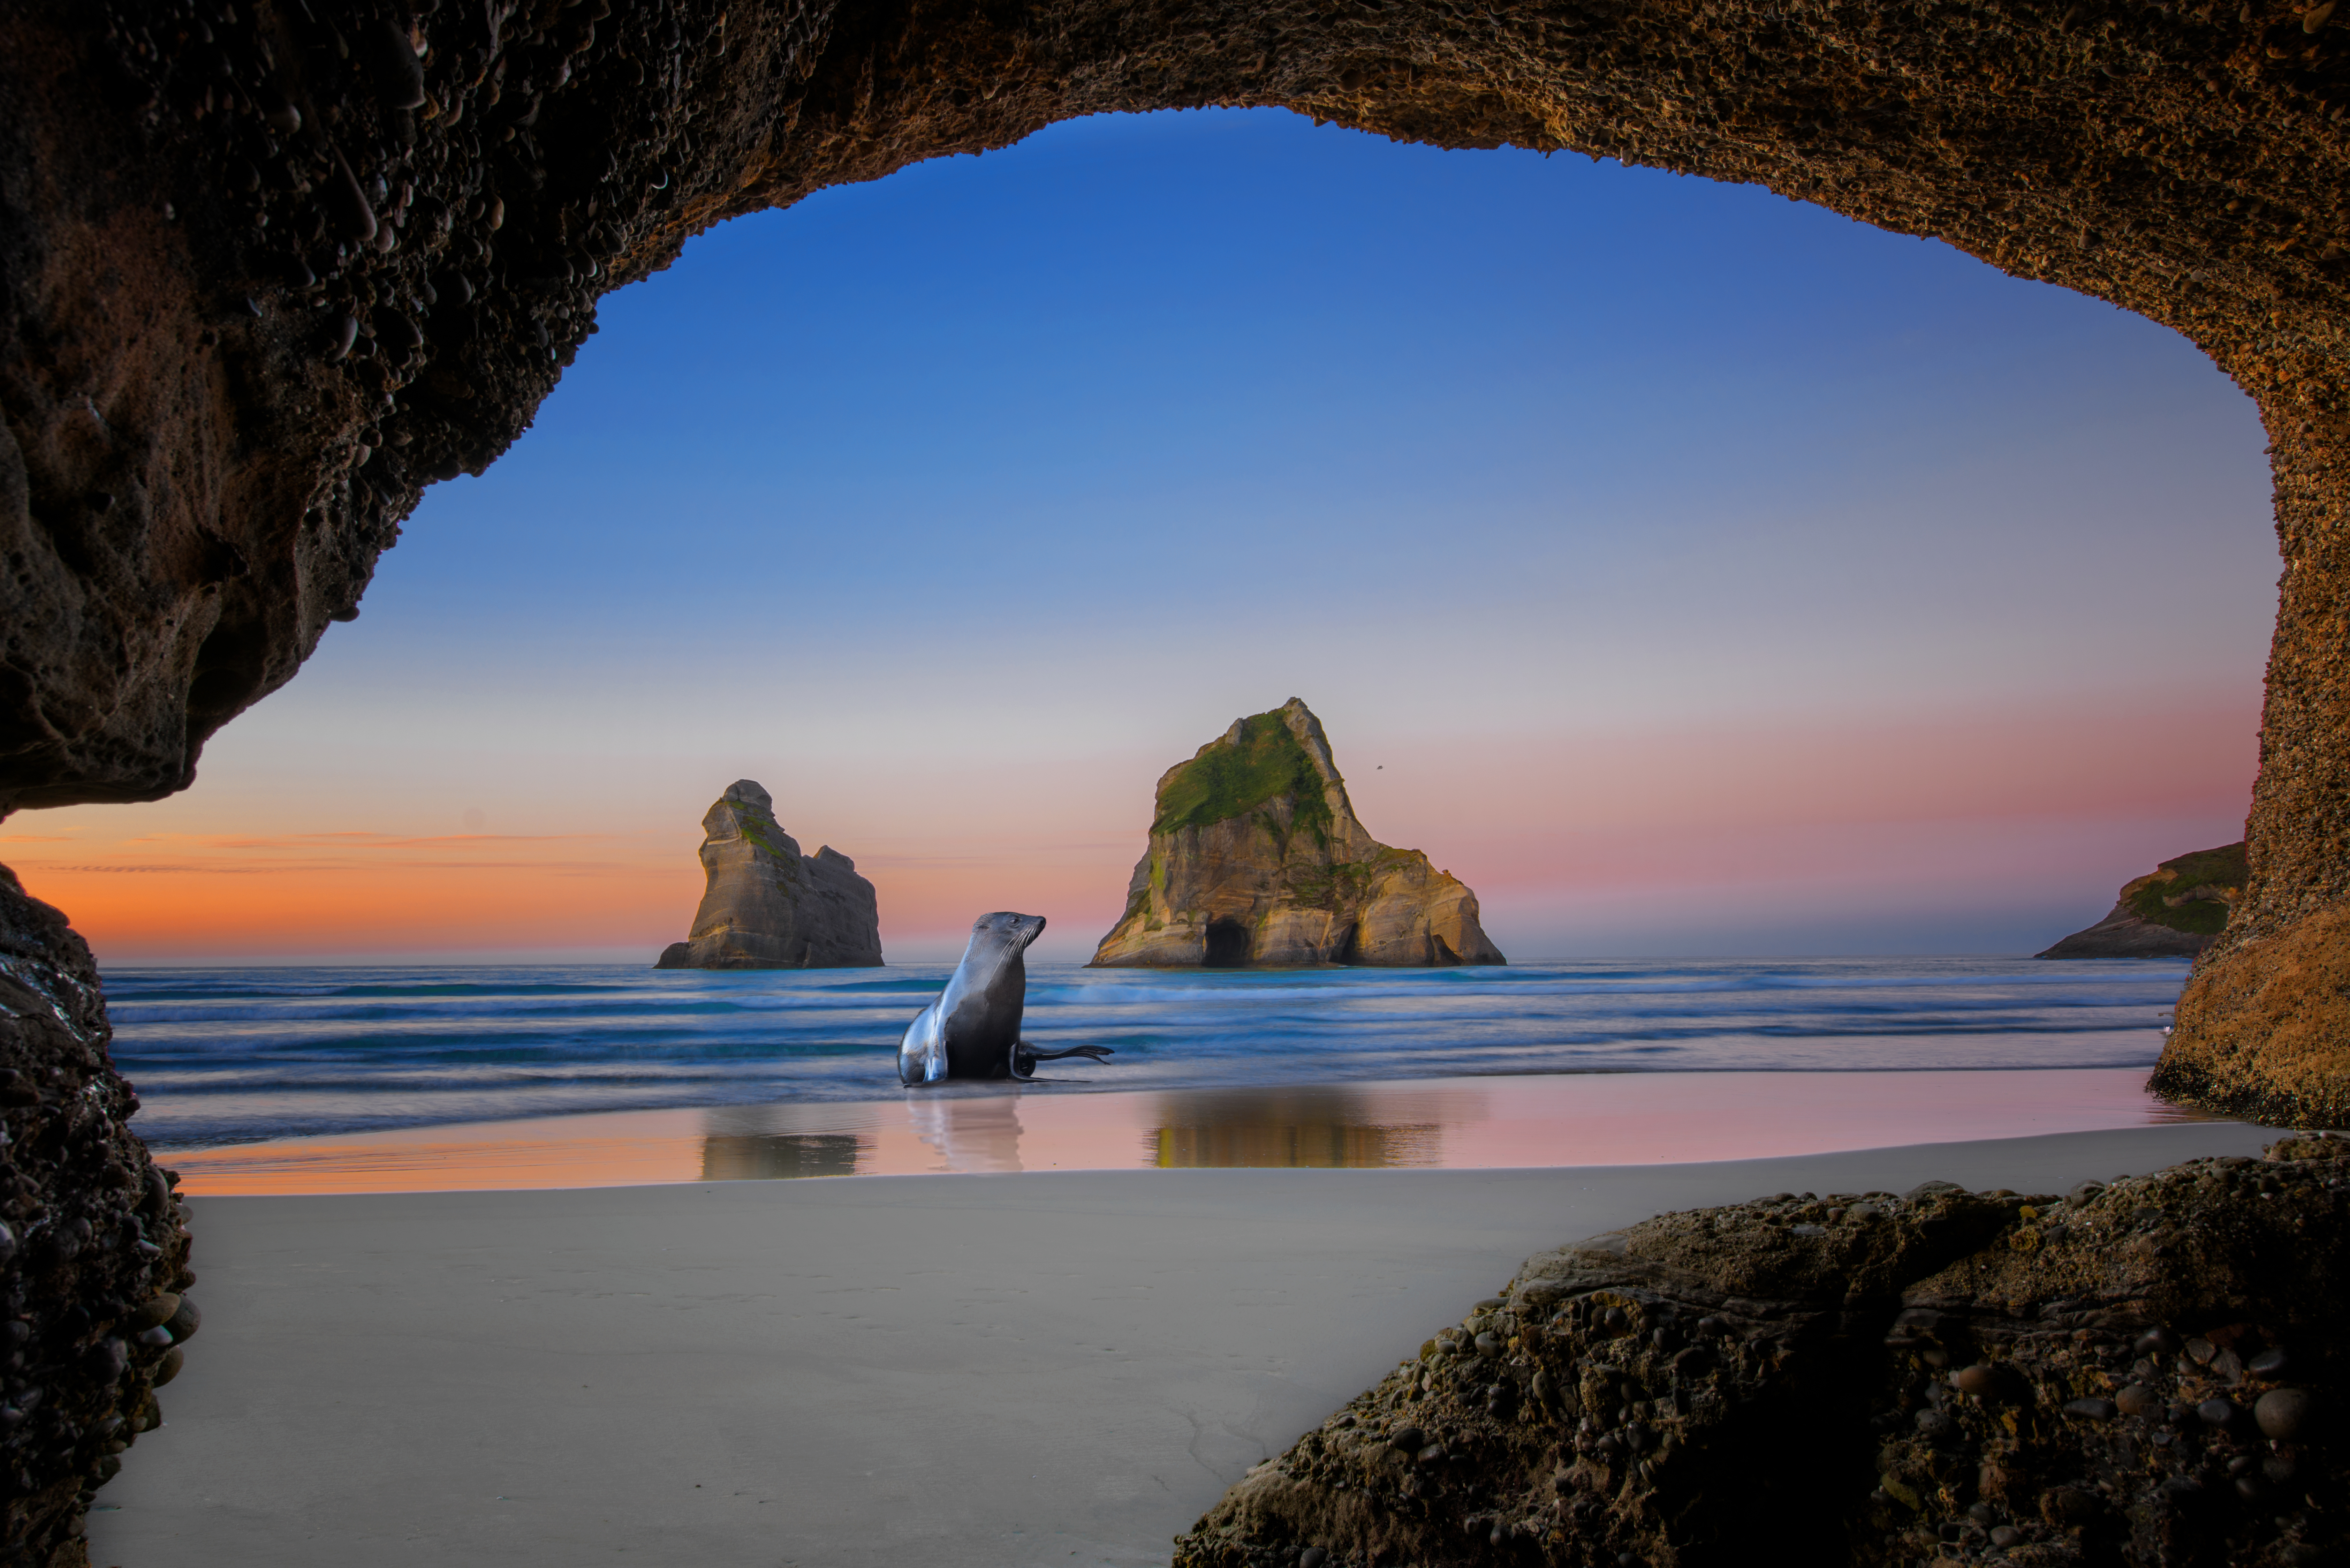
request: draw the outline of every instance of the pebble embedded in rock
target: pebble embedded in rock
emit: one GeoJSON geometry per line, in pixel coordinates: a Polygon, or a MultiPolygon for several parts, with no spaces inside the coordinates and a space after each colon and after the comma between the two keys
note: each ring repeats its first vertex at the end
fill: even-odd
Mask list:
{"type": "Polygon", "coordinates": [[[1473,1343],[1477,1350],[1482,1355],[1490,1356],[1498,1355],[1503,1347],[1501,1343],[1491,1331],[1478,1334],[1473,1343]]]}
{"type": "Polygon", "coordinates": [[[2205,1424],[2216,1427],[2226,1427],[2233,1421],[2237,1413],[2236,1407],[2227,1400],[2214,1397],[2202,1402],[2195,1408],[2198,1416],[2205,1424]]]}
{"type": "Polygon", "coordinates": [[[1324,1548],[1317,1546],[1306,1548],[1298,1560],[1299,1568],[1322,1568],[1328,1559],[1328,1553],[1324,1548]]]}
{"type": "Polygon", "coordinates": [[[2256,1376],[2272,1377],[2287,1370],[2291,1359],[2282,1348],[2274,1348],[2263,1352],[2253,1357],[2245,1369],[2256,1376]]]}
{"type": "Polygon", "coordinates": [[[2316,1407],[2314,1397],[2306,1390],[2287,1388],[2272,1390],[2262,1395],[2254,1406],[2254,1417],[2262,1434],[2277,1441],[2293,1441],[2302,1438],[2314,1428],[2316,1407]]]}
{"type": "Polygon", "coordinates": [[[2139,1419],[2154,1418],[2161,1413],[2164,1402],[2158,1395],[2142,1385],[2133,1384],[2121,1390],[2116,1397],[2116,1404],[2122,1414],[2139,1419]]]}
{"type": "Polygon", "coordinates": [[[397,110],[420,108],[425,101],[424,72],[404,29],[389,19],[373,24],[363,35],[370,72],[379,96],[385,108],[397,110]]]}
{"type": "Polygon", "coordinates": [[[166,1324],[178,1309],[182,1298],[177,1293],[164,1293],[151,1299],[140,1306],[132,1316],[131,1323],[134,1327],[143,1329],[166,1324]]]}
{"type": "Polygon", "coordinates": [[[159,1363],[151,1380],[151,1386],[159,1388],[170,1383],[180,1372],[184,1363],[184,1351],[176,1345],[168,1350],[159,1363]]]}
{"type": "Polygon", "coordinates": [[[2100,1397],[2088,1397],[2073,1399],[2065,1403],[2064,1409],[2066,1414],[2085,1418],[2099,1420],[2110,1419],[2117,1413],[2118,1407],[2115,1401],[2100,1397]]]}
{"type": "Polygon", "coordinates": [[[2021,1531],[2012,1526],[2002,1525],[1990,1530],[1990,1540],[1992,1546],[2004,1550],[2021,1543],[2024,1538],[2021,1531]]]}
{"type": "Polygon", "coordinates": [[[193,1302],[182,1296],[176,1309],[164,1324],[171,1332],[175,1341],[185,1341],[196,1333],[201,1322],[201,1313],[193,1302]]]}
{"type": "Polygon", "coordinates": [[[2219,1354],[2218,1349],[2210,1341],[2199,1337],[2186,1341],[2185,1350],[2189,1357],[2199,1365],[2209,1366],[2219,1354]]]}
{"type": "Polygon", "coordinates": [[[360,326],[356,317],[346,315],[330,322],[325,336],[323,357],[328,363],[336,363],[347,358],[356,343],[360,326]]]}
{"type": "Polygon", "coordinates": [[[1390,1434],[1388,1443],[1391,1448],[1402,1452],[1415,1453],[1425,1444],[1425,1437],[1421,1429],[1415,1426],[1407,1426],[1390,1434]]]}
{"type": "Polygon", "coordinates": [[[376,335],[379,340],[401,348],[411,348],[421,346],[423,340],[422,333],[411,317],[400,310],[387,306],[379,308],[375,313],[376,335]]]}
{"type": "Polygon", "coordinates": [[[1966,1189],[1959,1184],[1944,1180],[1929,1180],[1920,1183],[1902,1195],[1905,1201],[1918,1202],[1941,1195],[1963,1193],[1966,1189]]]}
{"type": "Polygon", "coordinates": [[[322,196],[330,229],[336,238],[357,244],[374,241],[378,232],[378,218],[349,167],[338,155],[335,171],[327,178],[322,196]]]}
{"type": "Polygon", "coordinates": [[[2166,1327],[2157,1327],[2141,1335],[2134,1344],[2132,1350],[2140,1356],[2159,1354],[2176,1354],[2181,1346],[2178,1336],[2166,1327]]]}
{"type": "Polygon", "coordinates": [[[1954,1428],[1955,1423],[1950,1416],[1944,1411],[1930,1408],[1918,1412],[1914,1419],[1914,1426],[1919,1434],[1930,1439],[1949,1435],[1954,1428]]]}
{"type": "Polygon", "coordinates": [[[1984,1397],[1995,1391],[2000,1380],[1997,1369],[1987,1364],[1979,1363],[1962,1369],[1952,1375],[1951,1383],[1961,1392],[1975,1397],[1984,1397]]]}

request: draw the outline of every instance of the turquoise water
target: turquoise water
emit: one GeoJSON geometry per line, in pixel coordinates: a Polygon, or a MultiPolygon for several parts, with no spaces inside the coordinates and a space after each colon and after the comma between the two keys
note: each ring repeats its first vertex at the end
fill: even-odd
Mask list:
{"type": "MultiPolygon", "coordinates": [[[[2047,962],[1983,957],[1868,960],[1585,961],[1431,971],[1137,971],[1032,966],[1025,1036],[1048,1048],[1087,1041],[1114,1047],[1113,1064],[1055,1072],[1031,1092],[1218,1087],[1585,1072],[1834,1071],[2150,1066],[2188,969],[2183,961],[2047,962]]],[[[894,1046],[907,1021],[944,982],[950,965],[910,965],[882,970],[706,973],[614,967],[121,970],[106,976],[117,1060],[144,1102],[134,1127],[159,1148],[593,1111],[895,1097],[894,1046]]]]}

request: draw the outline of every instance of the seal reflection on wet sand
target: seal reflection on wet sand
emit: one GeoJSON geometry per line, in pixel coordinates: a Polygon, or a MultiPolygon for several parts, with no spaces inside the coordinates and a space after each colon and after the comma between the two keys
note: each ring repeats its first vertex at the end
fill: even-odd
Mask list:
{"type": "Polygon", "coordinates": [[[1467,1077],[1334,1085],[1071,1092],[1075,1085],[951,1082],[873,1102],[805,1102],[586,1115],[283,1140],[173,1153],[184,1193],[208,1195],[569,1188],[827,1176],[1208,1167],[1525,1168],[1786,1157],[1835,1150],[2156,1126],[2202,1117],[2150,1097],[2140,1068],[2074,1068],[2023,1072],[1613,1074],[1467,1077]]]}

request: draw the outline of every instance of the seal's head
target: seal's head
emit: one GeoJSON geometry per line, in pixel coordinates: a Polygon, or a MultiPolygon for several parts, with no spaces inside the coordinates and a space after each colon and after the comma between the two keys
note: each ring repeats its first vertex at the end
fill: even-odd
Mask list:
{"type": "Polygon", "coordinates": [[[995,911],[975,919],[964,962],[969,963],[975,955],[986,950],[1006,955],[1016,961],[1046,928],[1046,918],[1007,911],[995,911]]]}

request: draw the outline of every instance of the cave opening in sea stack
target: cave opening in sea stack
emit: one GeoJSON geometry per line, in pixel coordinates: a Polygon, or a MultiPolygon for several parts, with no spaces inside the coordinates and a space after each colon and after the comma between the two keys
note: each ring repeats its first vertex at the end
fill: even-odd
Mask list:
{"type": "Polygon", "coordinates": [[[1249,960],[1249,939],[1246,928],[1237,919],[1223,918],[1211,921],[1206,929],[1203,967],[1231,969],[1247,967],[1249,960]]]}

